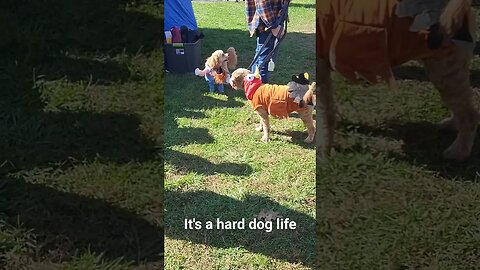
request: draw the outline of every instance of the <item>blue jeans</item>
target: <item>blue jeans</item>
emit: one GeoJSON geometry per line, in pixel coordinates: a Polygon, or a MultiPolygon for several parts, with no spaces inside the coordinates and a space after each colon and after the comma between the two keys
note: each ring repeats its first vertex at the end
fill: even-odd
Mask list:
{"type": "MultiPolygon", "coordinates": [[[[205,79],[208,83],[209,87],[209,92],[212,93],[214,92],[215,88],[215,80],[213,76],[205,75],[205,79]]],[[[218,84],[217,88],[219,93],[223,93],[224,91],[224,85],[222,84],[218,84]]]]}
{"type": "MultiPolygon", "coordinates": [[[[260,74],[262,78],[262,83],[268,83],[269,81],[268,62],[264,64],[266,56],[273,50],[275,45],[276,37],[272,36],[266,45],[265,42],[270,33],[270,31],[267,32],[263,32],[259,33],[257,31],[256,46],[256,55],[261,49],[262,52],[257,59],[253,64],[252,68],[252,72],[254,72],[256,66],[264,65],[260,69],[260,74]]],[[[273,61],[275,62],[278,49],[272,57],[273,61]]]]}

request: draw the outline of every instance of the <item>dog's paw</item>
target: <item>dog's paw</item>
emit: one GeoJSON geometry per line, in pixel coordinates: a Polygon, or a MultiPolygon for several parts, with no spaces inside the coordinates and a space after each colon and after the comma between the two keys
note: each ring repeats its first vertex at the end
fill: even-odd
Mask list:
{"type": "Polygon", "coordinates": [[[257,124],[255,130],[260,132],[263,131],[263,125],[262,124],[258,124],[258,126],[257,124]]]}
{"type": "Polygon", "coordinates": [[[458,144],[454,142],[452,145],[443,152],[443,156],[445,159],[457,161],[463,161],[469,157],[470,153],[466,147],[462,147],[458,144]]]}
{"type": "Polygon", "coordinates": [[[269,140],[270,140],[268,136],[262,136],[261,141],[264,142],[269,142],[269,140]]]}
{"type": "Polygon", "coordinates": [[[303,141],[306,143],[312,143],[314,140],[314,136],[309,136],[303,141]]]}

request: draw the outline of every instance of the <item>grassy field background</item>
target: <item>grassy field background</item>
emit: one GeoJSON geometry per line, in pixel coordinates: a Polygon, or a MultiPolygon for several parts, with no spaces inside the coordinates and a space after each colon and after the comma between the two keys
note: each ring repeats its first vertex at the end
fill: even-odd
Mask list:
{"type": "MultiPolygon", "coordinates": [[[[165,189],[165,269],[307,269],[313,267],[315,260],[315,161],[314,146],[302,143],[305,137],[303,124],[297,117],[286,120],[274,120],[272,124],[272,141],[266,144],[260,141],[261,134],[254,130],[257,118],[242,92],[235,92],[227,85],[225,95],[208,93],[208,86],[204,78],[194,77],[193,71],[189,74],[167,74],[165,80],[165,168],[166,172],[165,189]],[[195,218],[202,221],[218,219],[227,220],[251,219],[265,209],[275,211],[298,222],[298,229],[294,231],[278,231],[271,233],[260,231],[229,231],[183,230],[184,218],[195,218]]],[[[213,51],[234,46],[238,52],[239,67],[247,67],[254,55],[255,39],[249,37],[246,27],[244,3],[226,2],[192,2],[199,27],[205,35],[202,46],[202,59],[206,59],[213,51]]],[[[271,82],[279,84],[287,83],[293,74],[308,72],[315,78],[315,17],[314,0],[299,0],[291,4],[289,32],[281,46],[276,71],[272,73],[271,82]]]]}
{"type": "Polygon", "coordinates": [[[163,5],[149,1],[106,0],[102,1],[0,1],[0,269],[160,269],[163,264],[163,193],[163,160],[162,156],[163,114],[163,52],[162,48],[163,20],[163,5]]]}
{"type": "MultiPolygon", "coordinates": [[[[336,74],[334,84],[339,120],[336,135],[336,153],[318,165],[317,172],[318,263],[321,269],[479,269],[480,263],[480,134],[478,134],[471,159],[461,163],[448,162],[441,158],[441,152],[453,142],[455,134],[437,131],[435,123],[448,116],[448,111],[442,104],[438,93],[428,80],[422,67],[412,62],[394,70],[400,86],[400,94],[393,94],[385,85],[369,86],[351,86],[336,74]]],[[[472,85],[477,93],[477,102],[480,108],[480,59],[477,47],[471,73],[472,85]]]]}

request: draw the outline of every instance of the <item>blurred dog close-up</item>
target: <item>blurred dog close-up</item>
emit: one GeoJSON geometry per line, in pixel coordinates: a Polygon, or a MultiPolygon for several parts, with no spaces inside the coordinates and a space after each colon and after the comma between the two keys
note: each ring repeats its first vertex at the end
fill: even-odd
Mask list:
{"type": "Polygon", "coordinates": [[[289,113],[297,112],[307,129],[308,135],[304,142],[309,143],[313,142],[315,135],[315,123],[313,117],[314,93],[316,86],[315,82],[311,83],[307,80],[295,81],[293,76],[292,81],[287,85],[263,84],[257,70],[254,75],[248,69],[240,68],[232,73],[230,84],[234,90],[243,89],[247,98],[255,111],[260,116],[260,122],[256,129],[258,131],[264,131],[261,140],[265,142],[269,141],[270,133],[269,115],[279,118],[287,118],[289,113]]]}
{"type": "Polygon", "coordinates": [[[326,0],[317,2],[317,49],[318,107],[320,111],[318,115],[318,123],[319,133],[317,146],[318,156],[323,157],[329,154],[334,145],[334,130],[336,126],[336,119],[331,72],[336,71],[351,82],[359,82],[360,77],[374,84],[380,79],[386,82],[391,90],[397,91],[398,87],[391,68],[413,60],[419,60],[425,68],[427,76],[439,92],[443,101],[452,115],[439,123],[439,129],[454,129],[457,133],[455,140],[443,153],[443,158],[461,161],[469,157],[471,153],[480,119],[480,115],[473,101],[474,93],[470,85],[470,63],[473,57],[477,28],[471,0],[441,0],[437,1],[421,0],[326,0]]]}

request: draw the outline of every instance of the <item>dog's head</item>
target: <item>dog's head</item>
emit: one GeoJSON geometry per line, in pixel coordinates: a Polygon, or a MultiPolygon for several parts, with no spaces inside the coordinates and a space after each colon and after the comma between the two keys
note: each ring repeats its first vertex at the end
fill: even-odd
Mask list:
{"type": "Polygon", "coordinates": [[[229,82],[232,88],[235,90],[243,89],[243,85],[245,77],[249,74],[251,73],[248,69],[242,68],[238,68],[240,69],[236,69],[231,75],[230,82],[229,82]]]}
{"type": "Polygon", "coordinates": [[[221,67],[224,68],[228,67],[227,66],[228,56],[229,55],[221,50],[215,50],[217,51],[213,52],[211,56],[207,58],[206,63],[209,67],[213,69],[217,69],[221,67]]]}

